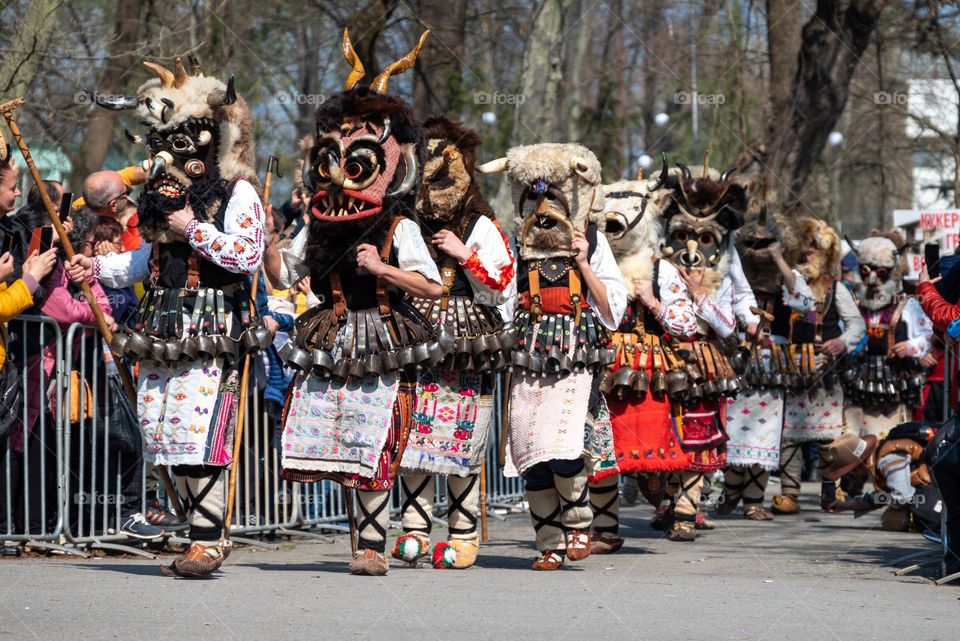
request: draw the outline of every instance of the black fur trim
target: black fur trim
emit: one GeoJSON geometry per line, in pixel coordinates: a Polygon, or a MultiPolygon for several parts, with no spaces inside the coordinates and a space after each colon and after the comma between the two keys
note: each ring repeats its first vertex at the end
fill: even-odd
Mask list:
{"type": "Polygon", "coordinates": [[[316,114],[317,133],[321,133],[339,129],[345,118],[369,119],[382,122],[385,117],[389,117],[391,121],[391,134],[401,143],[417,142],[420,138],[420,133],[407,103],[396,97],[375,93],[364,87],[358,87],[335,95],[320,106],[316,114]]]}

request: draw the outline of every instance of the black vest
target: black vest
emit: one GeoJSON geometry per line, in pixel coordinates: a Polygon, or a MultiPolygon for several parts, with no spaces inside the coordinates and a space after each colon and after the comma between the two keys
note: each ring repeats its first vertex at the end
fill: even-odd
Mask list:
{"type": "MultiPolygon", "coordinates": [[[[524,293],[529,292],[529,271],[532,263],[536,260],[541,260],[545,262],[558,259],[550,258],[545,259],[523,260],[523,269],[518,269],[517,280],[518,293],[524,293]]],[[[594,253],[597,245],[598,229],[595,223],[589,223],[585,236],[588,242],[588,260],[592,259],[594,253]]],[[[566,271],[560,278],[555,281],[546,281],[542,277],[540,283],[541,289],[549,287],[569,287],[569,271],[566,271]]],[[[570,261],[571,267],[574,267],[574,257],[560,257],[560,259],[566,258],[570,261]]]]}
{"type": "MultiPolygon", "coordinates": [[[[836,304],[837,286],[846,286],[835,280],[832,284],[822,319],[821,338],[825,341],[837,338],[842,334],[839,311],[836,304]]],[[[792,335],[786,332],[782,335],[790,337],[791,343],[795,344],[810,343],[816,343],[816,322],[808,322],[805,316],[799,315],[794,319],[792,335]]]]}
{"type": "MultiPolygon", "coordinates": [[[[350,267],[344,266],[339,272],[343,294],[348,310],[362,310],[376,308],[378,304],[376,294],[377,278],[368,274],[359,274],[356,270],[356,263],[352,261],[350,267]]],[[[319,274],[311,270],[311,289],[320,301],[319,307],[323,309],[332,309],[334,304],[329,274],[319,274]]],[[[391,305],[399,303],[403,297],[402,291],[388,285],[387,290],[391,305]]],[[[394,267],[398,267],[398,258],[396,246],[392,244],[390,249],[388,263],[394,267]]]]}

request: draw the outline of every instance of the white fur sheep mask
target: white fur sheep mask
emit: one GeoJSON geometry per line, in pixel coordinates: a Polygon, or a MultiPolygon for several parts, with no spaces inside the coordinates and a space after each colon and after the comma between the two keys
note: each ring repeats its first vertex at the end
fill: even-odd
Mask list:
{"type": "Polygon", "coordinates": [[[512,197],[516,211],[516,220],[521,256],[526,259],[536,259],[562,255],[573,256],[571,246],[574,230],[585,231],[589,221],[600,220],[604,205],[600,163],[594,154],[584,146],[574,143],[542,143],[533,145],[515,147],[509,150],[506,157],[491,161],[478,168],[484,173],[506,171],[511,183],[512,197]]]}

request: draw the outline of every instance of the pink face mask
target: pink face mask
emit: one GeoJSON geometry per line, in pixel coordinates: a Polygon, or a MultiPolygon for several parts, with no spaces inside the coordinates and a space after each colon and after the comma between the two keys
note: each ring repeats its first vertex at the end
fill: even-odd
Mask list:
{"type": "Polygon", "coordinates": [[[362,121],[346,121],[339,130],[321,133],[310,154],[307,178],[314,189],[311,205],[312,216],[323,221],[352,221],[380,214],[386,197],[402,195],[412,188],[416,175],[416,163],[413,144],[400,144],[391,133],[389,119],[383,125],[362,121]],[[387,193],[398,172],[401,155],[404,159],[406,172],[400,185],[393,192],[387,193]]]}

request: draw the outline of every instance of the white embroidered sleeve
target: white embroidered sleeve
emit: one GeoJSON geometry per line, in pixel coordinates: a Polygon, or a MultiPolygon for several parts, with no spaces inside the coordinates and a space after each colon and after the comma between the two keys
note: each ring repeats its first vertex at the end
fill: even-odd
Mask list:
{"type": "Polygon", "coordinates": [[[477,221],[465,244],[473,253],[462,266],[464,272],[474,291],[478,301],[487,304],[501,304],[509,294],[506,290],[514,283],[514,260],[500,231],[490,219],[481,216],[477,221]]]}
{"type": "Polygon", "coordinates": [[[190,244],[198,254],[233,273],[254,274],[260,267],[264,246],[263,230],[264,220],[261,202],[253,186],[245,180],[239,180],[235,184],[224,215],[224,231],[220,232],[213,223],[203,223],[195,219],[188,224],[184,234],[190,244]]]}
{"type": "Polygon", "coordinates": [[[902,319],[906,324],[908,349],[910,357],[921,358],[927,355],[932,349],[933,326],[930,320],[923,311],[916,298],[911,298],[907,302],[902,313],[902,319]]]}
{"type": "Polygon", "coordinates": [[[108,287],[120,289],[141,282],[147,281],[150,275],[150,267],[149,263],[152,251],[152,245],[144,240],[138,249],[126,252],[106,255],[93,258],[93,277],[99,279],[102,284],[108,287]]]}
{"type": "Polygon", "coordinates": [[[835,294],[834,303],[843,322],[843,332],[838,338],[846,347],[848,353],[853,351],[859,344],[866,332],[866,323],[849,289],[842,283],[837,283],[834,288],[835,294]]]}
{"type": "Polygon", "coordinates": [[[664,330],[672,336],[680,338],[691,338],[697,334],[697,321],[695,311],[685,284],[675,267],[666,260],[660,260],[658,270],[659,299],[662,306],[657,318],[664,330]]]}
{"type": "Polygon", "coordinates": [[[399,223],[394,231],[393,246],[396,248],[399,268],[408,271],[416,271],[423,275],[426,279],[435,283],[442,283],[439,271],[423,239],[418,226],[413,220],[405,219],[399,223]]]}
{"type": "Polygon", "coordinates": [[[278,285],[282,290],[293,287],[296,283],[309,274],[309,268],[305,265],[306,248],[309,237],[309,230],[305,228],[293,238],[289,246],[280,250],[281,264],[278,285]]]}
{"type": "Polygon", "coordinates": [[[754,293],[744,273],[739,254],[734,247],[729,272],[734,287],[734,309],[736,317],[745,325],[759,324],[761,318],[751,311],[751,307],[756,307],[757,303],[754,293]]]}
{"type": "MultiPolygon", "coordinates": [[[[608,303],[613,320],[609,321],[597,315],[605,327],[610,330],[616,330],[619,326],[625,312],[627,303],[627,291],[622,279],[622,275],[604,234],[598,234],[596,247],[590,260],[590,266],[596,276],[605,285],[608,303]]],[[[589,291],[587,291],[587,301],[590,306],[597,307],[589,291]]]]}
{"type": "Polygon", "coordinates": [[[719,287],[712,297],[704,292],[696,303],[697,315],[707,323],[721,338],[725,338],[733,334],[736,326],[736,321],[733,310],[733,285],[729,276],[725,276],[719,287]]]}
{"type": "Polygon", "coordinates": [[[782,285],[782,296],[783,303],[794,310],[801,312],[814,311],[816,308],[816,299],[803,275],[795,269],[793,271],[796,280],[794,291],[790,292],[786,285],[782,285]]]}

